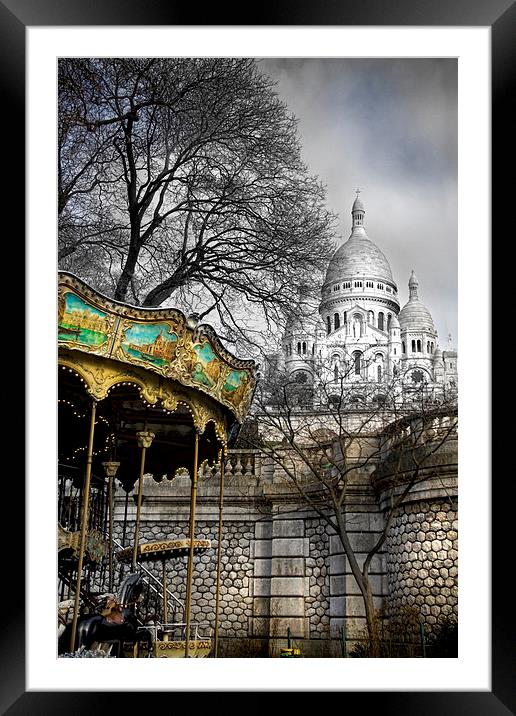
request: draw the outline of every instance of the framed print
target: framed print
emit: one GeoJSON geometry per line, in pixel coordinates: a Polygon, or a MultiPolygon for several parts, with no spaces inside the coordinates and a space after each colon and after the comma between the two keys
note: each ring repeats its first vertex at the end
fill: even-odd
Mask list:
{"type": "MultiPolygon", "coordinates": [[[[25,566],[19,557],[5,557],[6,578],[16,591],[1,640],[4,690],[1,707],[8,714],[70,711],[88,713],[102,701],[113,707],[121,691],[177,692],[246,691],[341,691],[398,713],[509,713],[514,707],[511,667],[510,614],[497,579],[489,577],[507,571],[500,555],[506,539],[501,530],[510,522],[505,488],[490,479],[490,425],[491,397],[489,392],[490,220],[501,225],[511,205],[508,185],[498,181],[490,207],[489,96],[492,92],[492,165],[495,180],[513,133],[507,125],[506,97],[509,71],[514,66],[513,45],[514,9],[507,0],[473,5],[393,3],[370,2],[356,9],[318,9],[302,3],[280,9],[256,8],[253,25],[240,25],[238,18],[210,10],[203,25],[191,24],[192,11],[159,3],[125,3],[122,11],[115,2],[89,9],[79,3],[25,2],[1,2],[4,95],[10,108],[5,135],[12,146],[27,146],[27,205],[17,213],[27,221],[27,457],[26,495],[22,480],[9,479],[7,504],[26,505],[26,601],[21,600],[25,566]],[[454,660],[412,658],[397,664],[394,658],[364,661],[317,658],[275,663],[263,658],[248,661],[237,657],[199,662],[175,660],[173,678],[167,661],[111,661],[103,667],[95,660],[57,659],[49,622],[55,602],[55,488],[54,483],[56,431],[50,424],[55,416],[55,344],[48,337],[57,305],[56,290],[56,64],[61,57],[151,57],[260,57],[274,73],[290,59],[344,58],[440,58],[458,65],[458,112],[459,336],[466,387],[458,409],[465,427],[459,428],[460,482],[473,482],[459,499],[459,521],[465,520],[460,562],[465,578],[459,584],[459,657],[454,660]],[[23,86],[26,90],[27,140],[23,135],[23,86]],[[483,339],[479,341],[477,324],[483,325],[483,339]],[[491,531],[490,502],[495,512],[491,531]]],[[[83,350],[76,342],[96,339],[108,324],[116,327],[110,349],[121,361],[129,356],[133,373],[151,368],[161,381],[182,329],[159,316],[146,326],[141,315],[123,310],[124,332],[119,334],[115,305],[100,302],[72,281],[77,295],[65,310],[81,312],[89,299],[96,323],[76,331],[72,351],[83,350]]],[[[197,342],[196,361],[184,386],[215,397],[215,383],[226,389],[216,395],[228,411],[237,411],[245,368],[210,334],[197,342]]],[[[11,194],[20,201],[23,161],[12,162],[11,194]]],[[[353,210],[353,227],[360,230],[362,198],[357,194],[353,210]]],[[[103,344],[100,338],[84,352],[101,354],[103,344]]],[[[438,132],[430,110],[425,131],[438,132]]],[[[374,318],[375,330],[383,331],[384,313],[374,318]]],[[[353,330],[362,332],[359,314],[355,310],[353,330]]],[[[435,236],[435,251],[442,252],[445,241],[435,236]]],[[[417,298],[417,279],[411,277],[410,290],[417,298]]],[[[331,313],[329,333],[341,326],[336,321],[331,313]]],[[[414,334],[412,351],[424,353],[425,345],[419,348],[414,334]]],[[[450,231],[442,207],[443,232],[450,231]]],[[[375,380],[383,373],[377,357],[375,380]]],[[[22,508],[17,506],[16,519],[21,522],[22,508]]]]}

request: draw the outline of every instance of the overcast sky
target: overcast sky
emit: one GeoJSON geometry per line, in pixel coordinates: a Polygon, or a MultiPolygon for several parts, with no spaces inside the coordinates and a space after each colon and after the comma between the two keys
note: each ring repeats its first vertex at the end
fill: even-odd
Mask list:
{"type": "Polygon", "coordinates": [[[408,299],[408,278],[413,268],[418,278],[420,298],[432,314],[442,348],[446,348],[448,333],[452,333],[453,346],[457,345],[457,62],[452,59],[297,59],[263,59],[260,63],[263,70],[278,82],[277,91],[298,119],[304,159],[312,173],[318,175],[327,188],[328,207],[340,216],[338,245],[346,241],[350,233],[352,203],[358,186],[366,209],[365,226],[368,235],[387,256],[398,288],[401,307],[408,299]]]}

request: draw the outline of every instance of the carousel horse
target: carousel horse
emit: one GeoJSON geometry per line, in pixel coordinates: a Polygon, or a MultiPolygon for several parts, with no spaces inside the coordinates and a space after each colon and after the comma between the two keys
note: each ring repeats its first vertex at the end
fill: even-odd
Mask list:
{"type": "MultiPolygon", "coordinates": [[[[134,611],[134,607],[141,597],[144,586],[142,575],[131,574],[124,581],[119,591],[118,599],[111,595],[106,595],[105,603],[99,614],[90,615],[79,617],[77,625],[76,645],[77,649],[90,649],[96,644],[108,642],[146,642],[150,654],[152,639],[149,630],[138,630],[138,624],[134,611]]],[[[58,654],[69,653],[70,645],[72,624],[68,624],[59,636],[58,645],[58,654]]]]}

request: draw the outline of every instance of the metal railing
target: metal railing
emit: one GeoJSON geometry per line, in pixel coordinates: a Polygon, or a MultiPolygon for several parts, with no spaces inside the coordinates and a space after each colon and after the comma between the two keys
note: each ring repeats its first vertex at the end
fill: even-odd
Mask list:
{"type": "MultiPolygon", "coordinates": [[[[156,598],[160,602],[161,612],[163,616],[164,599],[163,586],[161,581],[154,575],[142,564],[138,564],[138,568],[142,574],[144,582],[149,590],[151,590],[156,598]]],[[[175,606],[170,608],[173,616],[179,611],[184,619],[185,605],[178,597],[167,588],[166,591],[168,604],[175,606]]],[[[114,538],[112,540],[113,546],[120,550],[124,549],[123,545],[114,538]]],[[[140,615],[140,621],[145,622],[149,615],[140,615]]],[[[156,620],[158,620],[158,615],[156,612],[156,620]]]]}

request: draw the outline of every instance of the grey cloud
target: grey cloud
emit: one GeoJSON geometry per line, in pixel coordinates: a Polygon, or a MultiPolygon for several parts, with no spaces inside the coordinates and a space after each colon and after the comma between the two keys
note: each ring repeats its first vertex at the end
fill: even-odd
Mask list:
{"type": "Polygon", "coordinates": [[[366,228],[370,237],[388,257],[399,288],[401,303],[408,299],[407,281],[413,267],[420,281],[420,295],[433,315],[442,347],[446,347],[448,331],[457,339],[457,62],[452,59],[279,59],[261,60],[261,69],[278,82],[277,91],[298,119],[304,158],[310,169],[327,185],[328,206],[339,215],[339,242],[346,240],[350,229],[350,211],[356,187],[360,186],[366,209],[366,228]]]}

